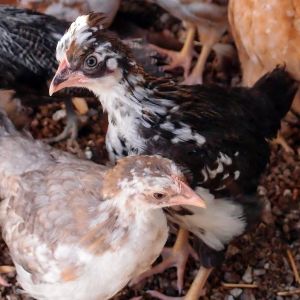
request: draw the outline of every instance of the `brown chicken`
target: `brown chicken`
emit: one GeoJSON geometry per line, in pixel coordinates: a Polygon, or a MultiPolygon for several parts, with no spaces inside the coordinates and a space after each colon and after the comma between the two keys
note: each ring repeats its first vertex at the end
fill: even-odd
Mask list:
{"type": "MultiPolygon", "coordinates": [[[[263,74],[271,70],[278,64],[285,64],[288,71],[293,75],[296,80],[300,81],[300,70],[299,66],[300,56],[300,4],[299,0],[282,0],[278,1],[270,0],[230,0],[229,5],[229,21],[232,33],[237,47],[243,74],[242,84],[246,86],[252,86],[255,81],[263,74]]],[[[295,113],[300,114],[300,92],[298,89],[292,108],[295,113]]],[[[291,149],[281,136],[279,141],[286,151],[291,149]]]]}
{"type": "MultiPolygon", "coordinates": [[[[173,161],[157,156],[131,156],[118,161],[117,165],[111,168],[80,159],[61,151],[52,148],[17,131],[5,114],[0,111],[0,225],[3,238],[7,245],[16,268],[18,281],[26,293],[38,300],[84,300],[109,299],[120,290],[132,279],[147,270],[160,253],[167,239],[168,231],[167,220],[162,208],[179,205],[195,205],[202,208],[206,207],[203,201],[185,182],[186,178],[173,161]]],[[[0,284],[9,285],[0,276],[0,284]]]]}

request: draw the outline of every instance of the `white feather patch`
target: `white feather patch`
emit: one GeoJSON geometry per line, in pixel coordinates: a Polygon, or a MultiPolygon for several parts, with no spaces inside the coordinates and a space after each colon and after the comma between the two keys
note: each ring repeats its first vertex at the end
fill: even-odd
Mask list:
{"type": "Polygon", "coordinates": [[[183,226],[197,236],[210,247],[218,251],[223,250],[226,244],[230,242],[233,238],[242,234],[246,227],[246,223],[243,217],[243,211],[242,206],[227,199],[223,198],[215,199],[213,195],[206,189],[199,187],[195,190],[205,201],[207,207],[204,209],[190,206],[187,208],[195,214],[182,216],[178,215],[174,218],[170,216],[170,219],[183,226]]]}

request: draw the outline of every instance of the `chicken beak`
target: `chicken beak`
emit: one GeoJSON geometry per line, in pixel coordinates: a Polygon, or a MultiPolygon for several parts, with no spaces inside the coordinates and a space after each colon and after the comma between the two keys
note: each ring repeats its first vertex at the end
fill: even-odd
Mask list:
{"type": "Polygon", "coordinates": [[[191,188],[185,183],[181,181],[179,181],[180,187],[180,193],[175,196],[174,196],[169,200],[169,204],[172,206],[181,205],[189,205],[204,208],[206,208],[206,205],[203,199],[191,188]]]}
{"type": "Polygon", "coordinates": [[[56,92],[64,88],[71,87],[83,87],[83,85],[82,84],[86,82],[86,77],[79,71],[72,71],[69,63],[68,61],[65,57],[60,63],[55,75],[53,78],[49,88],[49,95],[51,96],[56,92]]]}

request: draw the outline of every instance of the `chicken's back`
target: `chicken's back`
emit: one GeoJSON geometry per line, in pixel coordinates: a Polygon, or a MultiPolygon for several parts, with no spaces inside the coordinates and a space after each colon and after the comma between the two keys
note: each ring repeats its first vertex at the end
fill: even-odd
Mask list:
{"type": "Polygon", "coordinates": [[[300,70],[299,66],[300,52],[300,8],[298,0],[288,0],[274,1],[268,0],[264,1],[258,0],[230,0],[229,5],[229,21],[232,33],[235,40],[238,51],[243,73],[243,81],[244,85],[251,86],[261,76],[265,73],[271,71],[277,64],[285,64],[288,71],[293,75],[295,79],[300,80],[300,70]]]}
{"type": "Polygon", "coordinates": [[[57,162],[89,164],[92,162],[86,161],[80,161],[74,156],[68,153],[55,149],[40,141],[33,139],[29,133],[23,132],[24,133],[18,132],[13,124],[4,112],[0,109],[0,177],[2,178],[12,176],[19,176],[28,172],[41,170],[57,162]]]}

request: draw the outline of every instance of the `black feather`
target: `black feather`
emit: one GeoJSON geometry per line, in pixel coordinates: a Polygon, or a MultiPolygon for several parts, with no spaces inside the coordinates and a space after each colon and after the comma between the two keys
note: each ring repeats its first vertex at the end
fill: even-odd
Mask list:
{"type": "MultiPolygon", "coordinates": [[[[63,99],[73,97],[93,97],[93,94],[85,89],[66,89],[54,95],[54,97],[49,97],[48,92],[49,82],[53,77],[58,66],[58,63],[55,56],[56,46],[59,40],[71,24],[51,16],[25,9],[16,8],[0,4],[0,88],[5,89],[12,89],[16,91],[16,96],[20,98],[25,105],[38,105],[42,103],[54,101],[60,101],[63,99]]],[[[144,53],[145,57],[151,53],[142,42],[137,47],[138,41],[132,41],[130,45],[134,50],[140,62],[145,63],[146,70],[155,75],[161,74],[158,67],[154,65],[156,61],[149,62],[142,58],[144,53]]]]}
{"type": "Polygon", "coordinates": [[[16,96],[20,98],[25,105],[38,105],[42,103],[53,101],[58,101],[74,95],[79,96],[90,96],[92,94],[83,89],[67,90],[50,98],[48,91],[48,86],[49,82],[53,77],[58,65],[55,55],[56,47],[58,41],[62,36],[69,25],[69,23],[59,20],[54,17],[29,10],[0,5],[0,88],[5,89],[12,89],[16,91],[16,96]]]}
{"type": "Polygon", "coordinates": [[[281,120],[289,110],[298,87],[298,85],[289,73],[282,67],[278,67],[271,72],[268,73],[256,82],[252,89],[253,97],[254,101],[253,105],[257,108],[256,112],[261,121],[261,129],[264,133],[265,137],[270,139],[275,137],[280,127],[281,120]]]}
{"type": "MultiPolygon", "coordinates": [[[[108,112],[110,122],[109,127],[109,134],[106,139],[107,147],[111,158],[115,159],[128,154],[158,154],[173,160],[181,167],[190,185],[204,194],[211,209],[222,209],[220,220],[208,219],[214,215],[210,209],[201,212],[186,208],[178,212],[173,208],[166,209],[169,219],[189,229],[201,238],[199,251],[203,256],[203,265],[212,266],[218,263],[228,242],[249,226],[255,224],[259,219],[261,208],[259,199],[255,196],[259,179],[269,160],[270,149],[268,140],[276,135],[281,120],[289,108],[296,91],[295,80],[282,68],[277,68],[272,72],[264,76],[251,88],[225,88],[213,85],[197,85],[191,86],[179,85],[166,78],[155,78],[147,73],[135,63],[131,51],[119,39],[105,31],[96,31],[80,45],[81,59],[89,52],[96,51],[93,45],[95,38],[98,44],[109,44],[111,52],[117,54],[119,66],[122,70],[123,78],[115,83],[117,96],[109,92],[103,97],[99,97],[108,112]],[[196,218],[190,218],[191,212],[201,218],[201,213],[206,216],[207,222],[211,222],[207,227],[196,218]]],[[[102,78],[95,74],[92,79],[99,78],[99,86],[102,78]]]]}

